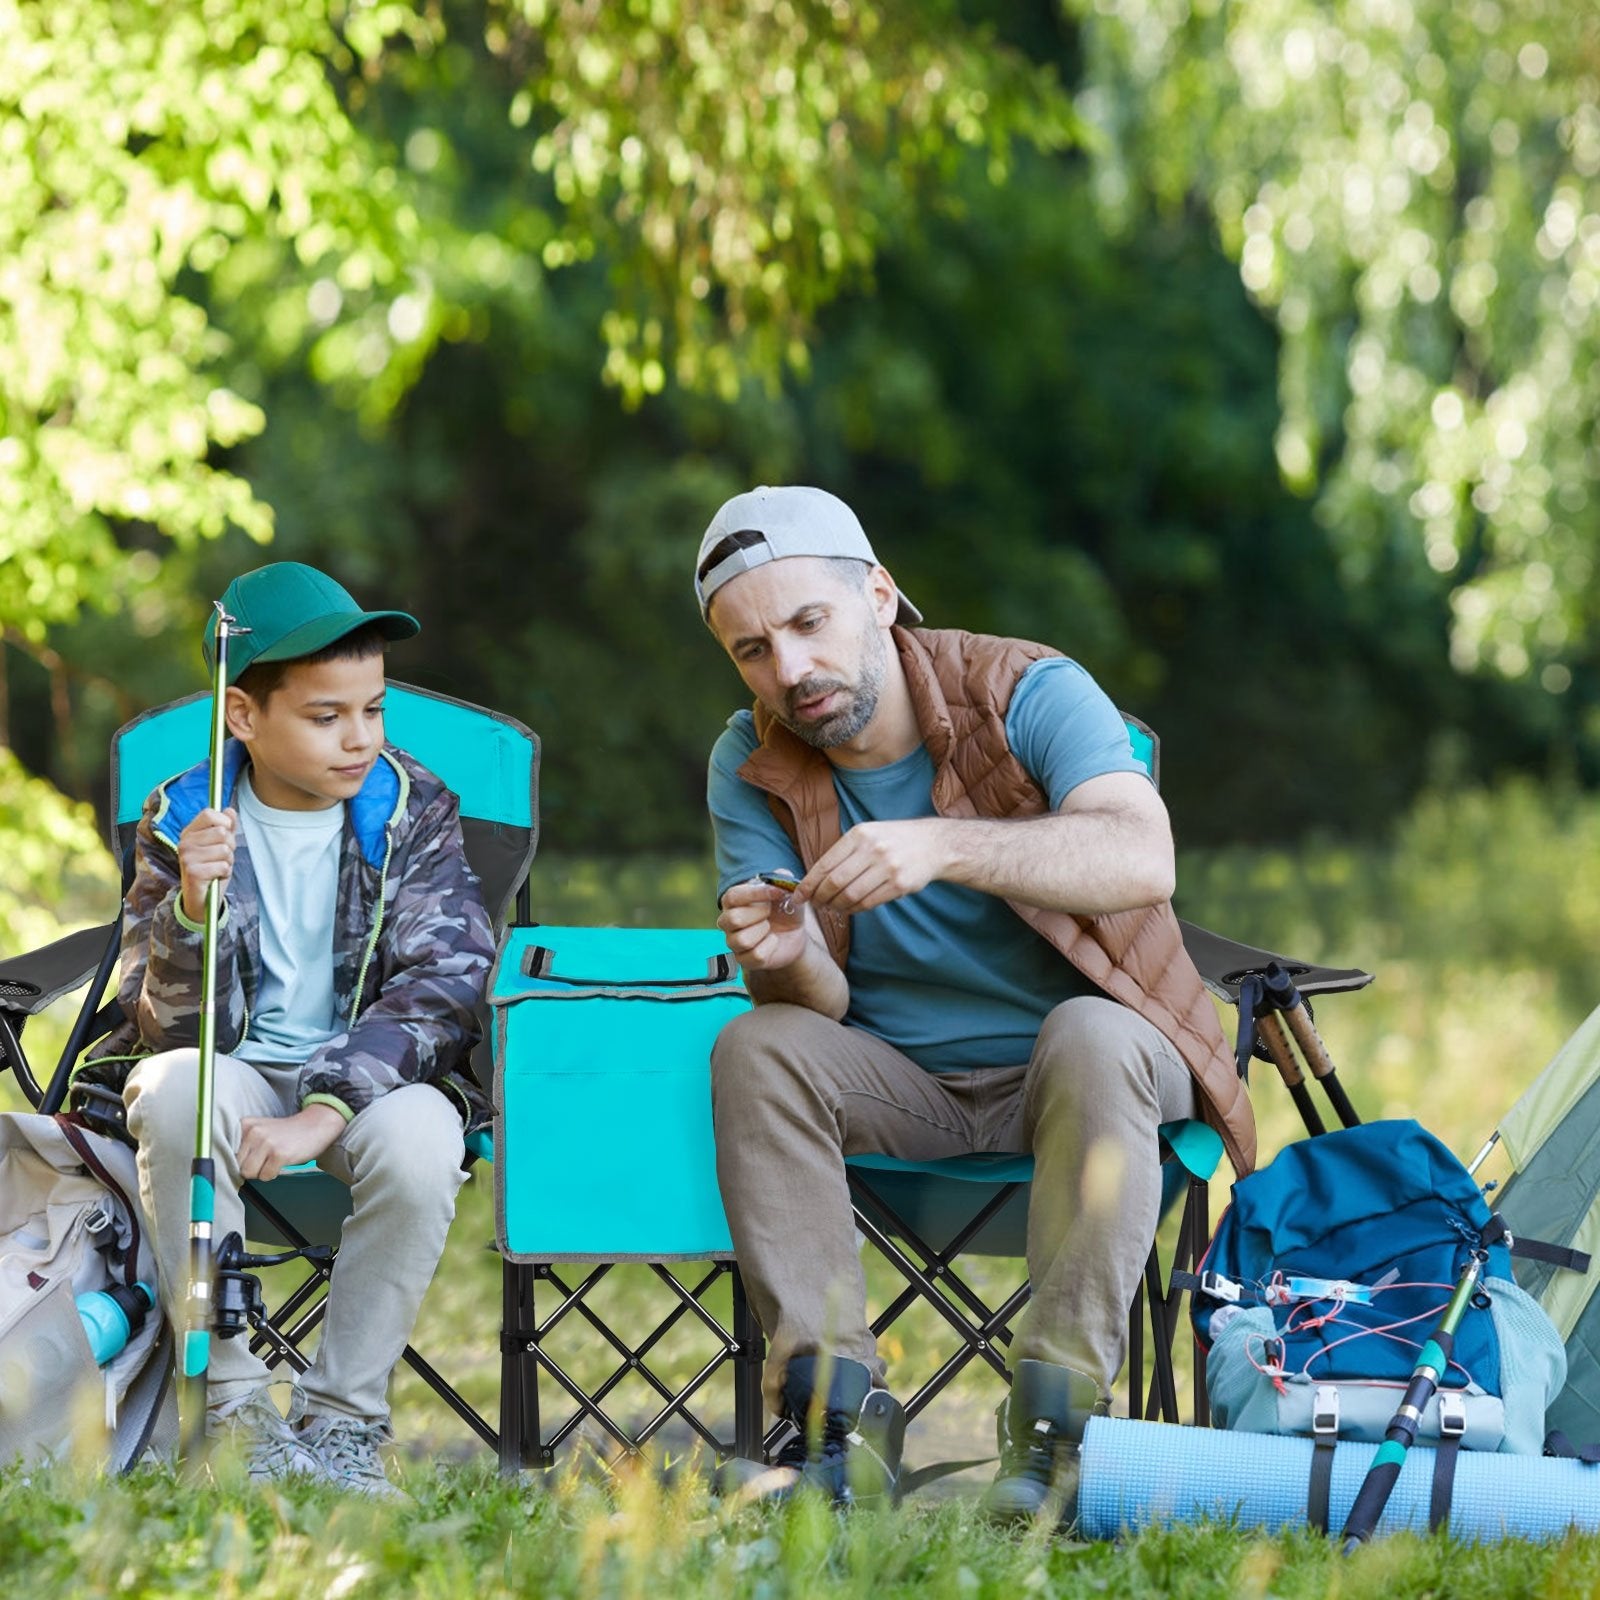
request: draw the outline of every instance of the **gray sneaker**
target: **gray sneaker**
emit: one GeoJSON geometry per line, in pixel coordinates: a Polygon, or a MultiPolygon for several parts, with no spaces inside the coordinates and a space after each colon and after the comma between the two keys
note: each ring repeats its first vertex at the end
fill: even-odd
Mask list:
{"type": "Polygon", "coordinates": [[[298,1442],[295,1434],[264,1386],[230,1404],[208,1408],[206,1424],[207,1439],[237,1454],[244,1463],[250,1479],[257,1481],[279,1480],[297,1475],[315,1475],[319,1469],[316,1458],[298,1442]]]}
{"type": "Polygon", "coordinates": [[[337,1415],[306,1417],[295,1436],[297,1443],[314,1458],[316,1475],[322,1480],[344,1489],[385,1500],[404,1501],[410,1498],[390,1480],[379,1447],[393,1437],[386,1423],[337,1415]]]}

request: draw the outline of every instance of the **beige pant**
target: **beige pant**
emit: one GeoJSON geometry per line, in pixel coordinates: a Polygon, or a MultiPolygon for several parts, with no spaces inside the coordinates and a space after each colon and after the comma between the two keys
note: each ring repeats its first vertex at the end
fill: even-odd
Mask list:
{"type": "MultiPolygon", "coordinates": [[[[320,1341],[311,1369],[300,1379],[310,1414],[336,1413],[386,1424],[388,1376],[403,1350],[443,1249],[463,1174],[462,1118],[445,1096],[429,1085],[408,1085],[385,1094],[356,1116],[316,1164],[351,1189],[352,1213],[344,1223],[320,1341]]],[[[148,1057],[133,1070],[124,1093],[130,1131],[137,1140],[140,1201],[153,1229],[164,1298],[175,1327],[183,1328],[189,1269],[190,1175],[196,1124],[197,1051],[185,1048],[148,1057]]],[[[260,1066],[220,1054],[215,1061],[215,1208],[213,1240],[245,1228],[236,1151],[243,1117],[280,1117],[296,1111],[296,1068],[260,1066]]],[[[227,1405],[272,1379],[265,1364],[243,1335],[210,1341],[209,1403],[227,1405]]]]}
{"type": "Polygon", "coordinates": [[[713,1098],[719,1182],[741,1272],[771,1347],[764,1391],[774,1411],[788,1358],[797,1353],[824,1352],[863,1362],[881,1383],[885,1372],[866,1318],[864,1279],[844,1166],[845,1156],[872,1153],[922,1161],[974,1153],[1032,1153],[1035,1163],[1026,1243],[1033,1298],[1016,1331],[1010,1358],[1049,1361],[1094,1377],[1106,1396],[1125,1355],[1128,1310],[1157,1228],[1160,1197],[1158,1124],[1195,1115],[1193,1079],[1172,1045],[1153,1025],[1109,998],[1081,997],[1062,1003],[1046,1017],[1028,1064],[958,1073],[931,1074],[873,1035],[787,1003],[761,1005],[726,1025],[713,1052],[713,1098]]]}

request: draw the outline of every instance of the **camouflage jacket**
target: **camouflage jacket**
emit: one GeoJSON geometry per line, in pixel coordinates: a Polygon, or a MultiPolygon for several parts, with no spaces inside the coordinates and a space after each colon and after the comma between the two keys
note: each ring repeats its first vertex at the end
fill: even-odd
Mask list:
{"type": "MultiPolygon", "coordinates": [[[[456,795],[406,753],[388,745],[357,795],[346,804],[336,903],[333,958],[336,1015],[346,1020],[346,1029],[318,1048],[300,1070],[300,1103],[315,1095],[334,1097],[355,1114],[393,1087],[432,1082],[459,1106],[470,1132],[488,1122],[489,1108],[468,1067],[468,1055],[480,1037],[479,1012],[494,945],[477,880],[464,854],[456,795]]],[[[148,1053],[198,1044],[204,936],[180,917],[177,841],[186,824],[209,802],[208,760],[159,786],[148,798],[137,830],[135,876],[125,901],[118,996],[126,1020],[98,1047],[82,1076],[120,1091],[132,1061],[148,1053]]],[[[260,908],[246,835],[241,829],[218,934],[216,1048],[229,1053],[246,1037],[260,974],[260,908]]],[[[249,752],[232,738],[224,745],[223,803],[229,806],[249,752]]]]}

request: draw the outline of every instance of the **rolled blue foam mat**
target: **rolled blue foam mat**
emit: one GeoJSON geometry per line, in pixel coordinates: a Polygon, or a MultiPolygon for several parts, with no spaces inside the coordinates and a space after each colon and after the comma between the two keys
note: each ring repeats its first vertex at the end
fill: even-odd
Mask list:
{"type": "MultiPolygon", "coordinates": [[[[1313,1446],[1309,1439],[1096,1417],[1087,1426],[1082,1448],[1079,1494],[1079,1535],[1087,1539],[1111,1538],[1155,1524],[1211,1518],[1272,1531],[1303,1527],[1313,1446]]],[[[1566,1459],[1461,1451],[1457,1462],[1448,1528],[1457,1537],[1484,1542],[1506,1536],[1555,1540],[1570,1530],[1600,1531],[1600,1467],[1566,1459]]],[[[1417,1446],[1409,1452],[1377,1530],[1380,1536],[1403,1530],[1427,1531],[1435,1452],[1417,1446]]],[[[1330,1491],[1329,1528],[1336,1537],[1344,1524],[1377,1446],[1353,1440],[1336,1445],[1330,1491]]]]}

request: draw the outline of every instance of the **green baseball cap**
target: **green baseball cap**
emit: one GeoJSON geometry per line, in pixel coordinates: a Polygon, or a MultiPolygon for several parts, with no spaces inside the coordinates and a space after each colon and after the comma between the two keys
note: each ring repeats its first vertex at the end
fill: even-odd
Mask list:
{"type": "MultiPolygon", "coordinates": [[[[232,620],[227,649],[227,683],[232,686],[244,670],[255,662],[289,661],[316,653],[358,628],[376,623],[387,640],[405,639],[420,632],[420,624],[404,611],[364,611],[339,583],[313,567],[297,562],[280,562],[252,571],[231,581],[221,599],[222,608],[232,620]]],[[[218,619],[214,609],[204,631],[203,652],[208,667],[213,664],[218,619]]]]}

